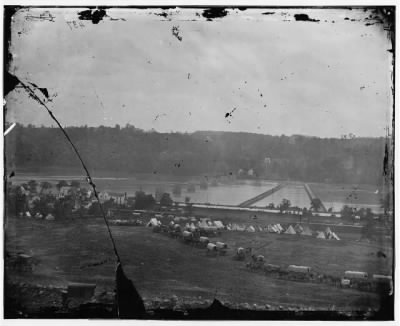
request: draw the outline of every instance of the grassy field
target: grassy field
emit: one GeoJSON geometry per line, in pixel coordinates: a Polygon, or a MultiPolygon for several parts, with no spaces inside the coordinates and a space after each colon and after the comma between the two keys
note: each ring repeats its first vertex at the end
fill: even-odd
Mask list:
{"type": "Polygon", "coordinates": [[[370,274],[390,274],[391,262],[391,250],[387,247],[382,247],[376,244],[368,244],[359,242],[347,241],[332,241],[297,235],[276,234],[264,233],[246,233],[245,232],[226,232],[221,236],[222,240],[235,248],[239,246],[249,246],[260,249],[256,250],[256,254],[264,255],[267,263],[276,264],[285,267],[290,264],[310,266],[314,271],[339,277],[343,275],[344,271],[349,270],[364,271],[370,274]],[[384,251],[390,257],[382,258],[378,258],[376,254],[379,250],[384,251]]]}
{"type": "MultiPolygon", "coordinates": [[[[219,299],[237,303],[241,302],[299,307],[310,306],[316,309],[327,309],[333,305],[339,310],[353,310],[379,307],[379,298],[376,294],[357,291],[352,289],[340,289],[328,285],[286,281],[251,272],[245,269],[245,263],[233,260],[233,249],[229,250],[226,256],[209,257],[203,249],[196,248],[164,235],[152,232],[151,228],[139,227],[113,226],[112,229],[121,257],[126,274],[131,278],[144,298],[161,298],[176,295],[182,298],[213,299],[215,294],[219,299]]],[[[95,219],[65,223],[24,219],[8,219],[6,227],[6,250],[11,253],[22,252],[34,256],[39,262],[32,275],[7,274],[9,278],[37,284],[63,286],[72,281],[96,282],[98,291],[112,291],[114,287],[115,261],[105,227],[101,220],[95,219]],[[89,267],[88,265],[103,261],[107,262],[98,266],[89,267]]],[[[391,249],[371,244],[348,241],[333,242],[286,235],[276,235],[265,233],[224,232],[217,239],[227,242],[230,247],[242,246],[263,247],[257,252],[266,256],[268,262],[285,266],[292,264],[308,265],[317,270],[339,275],[345,270],[359,270],[371,273],[387,273],[391,262],[391,249]],[[387,255],[386,261],[376,256],[376,250],[383,250],[387,255]]]]}

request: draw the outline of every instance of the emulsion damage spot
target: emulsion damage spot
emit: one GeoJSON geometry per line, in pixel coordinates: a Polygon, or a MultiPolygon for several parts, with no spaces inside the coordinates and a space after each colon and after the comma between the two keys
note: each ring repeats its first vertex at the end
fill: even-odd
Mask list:
{"type": "Polygon", "coordinates": [[[310,18],[307,14],[295,14],[294,17],[296,21],[304,21],[315,22],[319,22],[320,20],[310,18]]]}
{"type": "Polygon", "coordinates": [[[90,10],[85,10],[78,13],[78,18],[81,20],[88,20],[92,21],[93,24],[98,24],[103,18],[107,16],[106,11],[103,9],[97,9],[93,10],[89,9],[90,10]]]}
{"type": "Polygon", "coordinates": [[[222,8],[208,8],[210,9],[205,9],[202,14],[203,17],[206,18],[211,21],[213,19],[217,18],[221,18],[225,17],[228,13],[226,9],[222,8]]]}

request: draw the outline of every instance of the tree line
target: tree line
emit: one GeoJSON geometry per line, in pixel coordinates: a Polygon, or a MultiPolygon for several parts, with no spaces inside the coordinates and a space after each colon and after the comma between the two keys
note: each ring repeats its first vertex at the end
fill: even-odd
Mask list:
{"type": "MultiPolygon", "coordinates": [[[[130,174],[143,173],[183,176],[198,176],[203,175],[220,176],[224,175],[249,178],[277,180],[293,180],[310,182],[353,183],[382,185],[386,138],[323,138],[303,136],[275,136],[236,132],[212,132],[204,131],[192,133],[164,133],[143,131],[130,125],[122,128],[117,125],[113,127],[66,127],[67,132],[91,171],[101,170],[110,172],[130,174]]],[[[43,171],[57,167],[67,171],[80,169],[80,164],[68,143],[58,128],[46,127],[25,126],[18,124],[13,131],[5,139],[6,167],[12,170],[43,171]]]]}

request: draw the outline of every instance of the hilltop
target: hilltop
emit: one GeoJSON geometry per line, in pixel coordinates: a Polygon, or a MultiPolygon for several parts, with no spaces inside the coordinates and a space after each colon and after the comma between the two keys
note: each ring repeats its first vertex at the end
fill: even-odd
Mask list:
{"type": "MultiPolygon", "coordinates": [[[[142,173],[179,176],[212,175],[227,175],[246,178],[285,179],[314,182],[373,184],[381,185],[383,172],[386,142],[385,138],[322,138],[298,135],[290,136],[275,136],[247,133],[231,132],[200,131],[192,133],[163,133],[144,131],[129,125],[123,128],[118,125],[114,127],[67,127],[66,130],[79,150],[90,169],[130,174],[142,173]]],[[[32,171],[50,169],[56,167],[66,171],[79,169],[79,163],[71,148],[58,128],[16,125],[16,129],[5,138],[6,167],[16,171],[32,171]]]]}

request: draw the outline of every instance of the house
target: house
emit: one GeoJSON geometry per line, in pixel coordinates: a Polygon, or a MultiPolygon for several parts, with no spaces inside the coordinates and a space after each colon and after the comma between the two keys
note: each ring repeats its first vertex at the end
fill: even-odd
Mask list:
{"type": "Polygon", "coordinates": [[[79,188],[78,192],[79,194],[80,199],[83,200],[91,198],[93,194],[93,191],[89,189],[83,188],[79,188]]]}
{"type": "Polygon", "coordinates": [[[111,199],[111,198],[108,192],[104,191],[103,191],[99,193],[98,196],[101,203],[103,203],[111,199]]]}
{"type": "Polygon", "coordinates": [[[121,205],[125,205],[127,204],[127,200],[126,193],[120,193],[110,192],[109,195],[110,199],[113,199],[115,204],[121,205]]]}
{"type": "Polygon", "coordinates": [[[88,189],[86,193],[86,197],[89,198],[91,198],[93,195],[93,191],[89,189],[88,189]]]}
{"type": "Polygon", "coordinates": [[[49,202],[46,204],[47,208],[52,209],[56,208],[55,207],[55,203],[53,202],[49,202]]]}
{"type": "Polygon", "coordinates": [[[127,205],[131,207],[135,206],[135,197],[127,197],[127,205]]]}
{"type": "Polygon", "coordinates": [[[49,188],[41,188],[40,193],[43,196],[52,195],[53,193],[53,189],[49,188]]]}
{"type": "Polygon", "coordinates": [[[57,199],[65,198],[66,196],[71,195],[71,187],[69,186],[64,186],[62,187],[61,187],[57,195],[57,199]]]}
{"type": "Polygon", "coordinates": [[[28,202],[28,207],[32,209],[34,207],[34,203],[35,201],[39,201],[40,199],[40,197],[36,195],[32,197],[28,202]]]}

